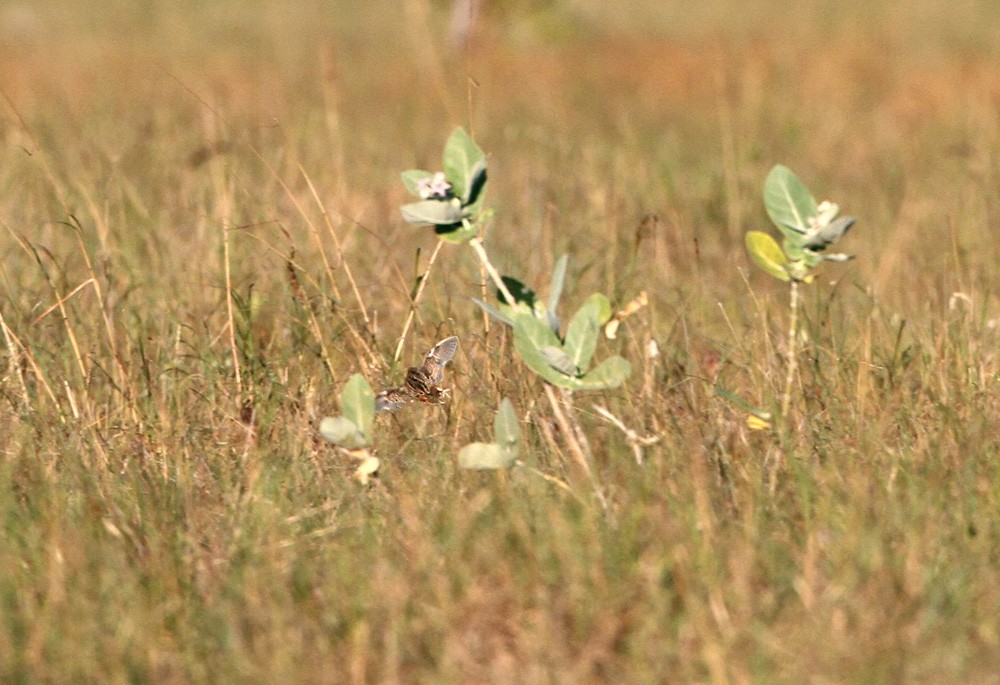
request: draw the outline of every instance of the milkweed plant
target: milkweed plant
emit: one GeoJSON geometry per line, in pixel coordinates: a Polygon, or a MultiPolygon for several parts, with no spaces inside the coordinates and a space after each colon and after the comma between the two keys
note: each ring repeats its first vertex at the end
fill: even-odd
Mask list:
{"type": "MultiPolygon", "coordinates": [[[[838,242],[855,224],[856,218],[849,216],[839,216],[840,209],[838,205],[829,201],[817,203],[812,193],[787,166],[777,165],[771,169],[764,183],[763,198],[766,212],[781,234],[782,241],[780,245],[771,234],[761,231],[749,231],[745,237],[746,247],[751,258],[761,269],[773,277],[788,284],[790,289],[787,373],[781,407],[781,418],[787,416],[791,405],[793,384],[797,363],[798,314],[800,284],[810,284],[815,277],[814,270],[824,261],[844,262],[852,259],[852,255],[830,252],[826,249],[838,242]]],[[[750,408],[749,425],[754,428],[764,428],[769,425],[770,415],[762,410],[750,408]]],[[[722,395],[732,398],[725,390],[722,395]]]]}

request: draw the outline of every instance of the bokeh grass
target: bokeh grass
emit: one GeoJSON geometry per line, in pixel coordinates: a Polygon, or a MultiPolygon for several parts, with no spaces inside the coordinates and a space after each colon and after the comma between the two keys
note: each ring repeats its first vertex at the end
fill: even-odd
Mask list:
{"type": "Polygon", "coordinates": [[[701,3],[689,12],[648,4],[496,2],[470,51],[448,47],[443,7],[424,3],[206,3],[3,3],[0,37],[0,308],[5,336],[0,378],[0,681],[13,683],[424,682],[996,683],[1000,672],[1000,485],[995,234],[1000,216],[1000,39],[995,7],[986,2],[701,3]],[[611,509],[605,515],[567,456],[540,384],[516,359],[506,330],[485,325],[469,298],[481,294],[478,265],[466,248],[446,246],[430,276],[403,361],[453,333],[463,342],[449,374],[454,399],[446,410],[419,408],[377,420],[375,440],[383,465],[378,485],[364,489],[351,480],[351,461],[317,439],[317,420],[336,412],[340,385],[359,370],[377,387],[401,376],[389,361],[434,236],[401,222],[399,170],[436,165],[442,143],[456,124],[470,128],[490,157],[489,203],[499,211],[486,245],[500,268],[542,290],[560,253],[571,253],[566,307],[601,289],[621,305],[645,289],[652,301],[601,351],[631,358],[636,372],[624,389],[575,398],[611,509]],[[842,245],[859,259],[825,268],[804,298],[805,343],[791,422],[779,436],[748,431],[739,410],[711,393],[715,381],[756,403],[773,403],[781,389],[787,292],[748,264],[741,235],[767,225],[759,190],[769,167],[779,161],[861,221],[842,245]],[[506,395],[523,419],[524,461],[573,485],[574,496],[522,470],[505,475],[460,473],[454,455],[468,441],[490,439],[494,408],[506,395]],[[622,434],[592,411],[599,402],[640,434],[662,436],[638,466],[622,434]],[[781,454],[781,468],[772,492],[765,463],[781,454]]]}

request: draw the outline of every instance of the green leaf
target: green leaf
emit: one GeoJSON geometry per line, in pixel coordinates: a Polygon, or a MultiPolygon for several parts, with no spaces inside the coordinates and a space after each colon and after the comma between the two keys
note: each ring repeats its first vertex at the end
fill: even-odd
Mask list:
{"type": "Polygon", "coordinates": [[[747,250],[754,262],[763,270],[778,279],[787,283],[791,277],[785,267],[790,261],[778,244],[771,235],[761,231],[751,231],[746,233],[745,240],[747,250]]]}
{"type": "Polygon", "coordinates": [[[585,371],[589,366],[595,350],[601,327],[612,315],[610,303],[607,297],[600,293],[593,293],[574,315],[567,328],[565,339],[564,349],[577,369],[585,371]]]}
{"type": "Polygon", "coordinates": [[[530,314],[521,314],[514,316],[514,340],[515,348],[524,363],[546,381],[554,385],[571,389],[575,387],[575,378],[565,375],[551,366],[539,349],[548,346],[559,347],[559,342],[556,336],[546,324],[530,314]]]}
{"type": "Polygon", "coordinates": [[[500,404],[494,422],[494,436],[497,443],[500,447],[516,456],[520,437],[520,430],[518,420],[512,404],[509,399],[503,398],[500,404]]]}
{"type": "Polygon", "coordinates": [[[464,469],[475,470],[495,470],[508,468],[513,465],[516,460],[516,455],[498,444],[477,442],[466,445],[459,451],[458,458],[459,466],[464,469]]]}
{"type": "Polygon", "coordinates": [[[332,443],[348,449],[359,449],[367,446],[368,442],[363,434],[354,422],[343,416],[327,417],[322,420],[319,427],[319,431],[322,437],[332,443]]]}
{"type": "MultiPolygon", "coordinates": [[[[488,304],[476,298],[472,298],[473,302],[489,315],[500,322],[512,327],[514,323],[513,318],[488,304]]],[[[507,307],[509,312],[510,307],[507,307]]]]}
{"type": "Polygon", "coordinates": [[[522,313],[517,313],[514,317],[515,336],[524,338],[537,348],[548,346],[561,347],[561,342],[553,331],[542,321],[532,314],[522,313]]]}
{"type": "Polygon", "coordinates": [[[794,241],[808,229],[808,219],[818,214],[817,204],[812,194],[790,169],[782,165],[775,165],[767,176],[764,186],[764,201],[766,210],[771,220],[787,238],[794,241]]]}
{"type": "Polygon", "coordinates": [[[424,200],[419,202],[403,205],[400,209],[405,222],[416,224],[430,224],[438,226],[453,226],[457,224],[461,225],[461,221],[463,217],[463,210],[456,200],[424,200]]]}
{"type": "Polygon", "coordinates": [[[433,173],[429,171],[417,169],[413,169],[402,172],[401,177],[402,181],[407,189],[410,193],[419,196],[419,182],[424,179],[433,178],[433,173]]]}
{"type": "Polygon", "coordinates": [[[463,128],[458,128],[450,136],[445,146],[443,157],[443,168],[446,178],[452,185],[452,189],[455,195],[460,198],[467,198],[474,185],[473,181],[480,166],[484,167],[485,154],[466,132],[463,128]]]}
{"type": "Polygon", "coordinates": [[[351,421],[363,435],[369,444],[372,440],[372,427],[375,411],[375,405],[374,394],[369,384],[361,374],[354,374],[345,385],[342,391],[342,410],[345,418],[351,421]]]}
{"type": "Polygon", "coordinates": [[[573,360],[561,347],[547,345],[539,348],[539,352],[549,365],[561,373],[568,376],[575,377],[580,374],[580,368],[575,364],[573,360]]]}
{"type": "Polygon", "coordinates": [[[547,316],[549,325],[554,331],[558,333],[560,326],[560,321],[557,313],[559,304],[564,286],[566,272],[569,258],[568,254],[563,254],[557,261],[554,267],[549,290],[547,316]]]}
{"type": "Polygon", "coordinates": [[[803,255],[802,259],[806,267],[810,269],[814,268],[820,264],[824,259],[823,254],[808,250],[803,250],[803,255]]]}
{"type": "Polygon", "coordinates": [[[582,390],[595,390],[615,388],[625,382],[631,375],[631,363],[619,356],[614,356],[606,359],[588,373],[576,379],[575,389],[582,390]]]}
{"type": "Polygon", "coordinates": [[[799,238],[791,239],[787,237],[782,241],[782,249],[786,257],[788,262],[799,262],[805,257],[805,250],[803,246],[803,240],[799,238]]]}

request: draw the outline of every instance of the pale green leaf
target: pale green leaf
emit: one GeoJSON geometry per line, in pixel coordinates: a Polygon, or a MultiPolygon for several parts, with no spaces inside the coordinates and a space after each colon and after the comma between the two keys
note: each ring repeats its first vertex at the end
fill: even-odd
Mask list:
{"type": "Polygon", "coordinates": [[[437,226],[446,226],[453,230],[456,224],[460,224],[463,217],[463,210],[457,200],[425,200],[404,205],[400,208],[404,221],[415,224],[429,224],[437,226]]]}
{"type": "Polygon", "coordinates": [[[505,307],[508,313],[501,312],[500,310],[476,298],[471,298],[473,302],[489,315],[500,322],[512,327],[514,322],[512,316],[507,314],[512,312],[510,307],[505,307]]]}
{"type": "Polygon", "coordinates": [[[812,194],[790,169],[782,165],[775,165],[767,176],[764,186],[764,201],[766,210],[771,220],[783,233],[789,239],[794,241],[809,228],[808,219],[818,214],[817,204],[812,194]]]}
{"type": "Polygon", "coordinates": [[[509,468],[516,460],[516,454],[494,443],[481,443],[477,442],[466,445],[459,451],[458,458],[459,466],[464,469],[475,470],[495,470],[509,468]]]}
{"type": "Polygon", "coordinates": [[[601,327],[612,315],[610,303],[607,297],[600,293],[593,293],[574,315],[567,328],[565,339],[564,349],[578,370],[585,371],[589,366],[595,350],[601,327]]]}
{"type": "Polygon", "coordinates": [[[558,332],[560,328],[560,323],[558,315],[558,307],[564,287],[569,255],[564,253],[557,261],[553,269],[548,298],[548,307],[547,312],[548,322],[551,329],[558,332]]]}
{"type": "Polygon", "coordinates": [[[530,313],[519,313],[514,313],[515,331],[515,336],[525,338],[538,348],[549,346],[561,347],[561,343],[556,334],[542,321],[530,313]]]}
{"type": "Polygon", "coordinates": [[[345,418],[349,419],[361,432],[369,443],[373,440],[371,431],[375,412],[375,403],[373,391],[369,384],[361,374],[354,374],[345,385],[342,391],[342,410],[345,418]]]}
{"type": "Polygon", "coordinates": [[[517,453],[520,436],[520,429],[518,419],[513,406],[509,399],[503,398],[500,404],[494,422],[494,436],[497,444],[506,450],[515,454],[517,453]]]}
{"type": "Polygon", "coordinates": [[[468,197],[467,191],[473,187],[473,181],[480,168],[485,172],[485,154],[466,132],[463,128],[458,128],[450,136],[445,147],[443,157],[443,167],[446,178],[452,185],[452,190],[457,197],[464,198],[468,197]]]}
{"type": "Polygon", "coordinates": [[[619,356],[614,356],[606,359],[585,375],[576,379],[575,389],[582,390],[595,390],[615,388],[625,382],[631,376],[631,363],[619,356]]]}
{"type": "Polygon", "coordinates": [[[551,345],[547,345],[539,348],[539,351],[547,363],[561,373],[574,377],[580,374],[580,369],[563,349],[559,347],[551,345]]]}
{"type": "Polygon", "coordinates": [[[348,449],[358,449],[366,447],[368,443],[364,435],[353,421],[343,416],[327,417],[322,420],[319,427],[319,431],[322,437],[332,443],[348,449]]]}
{"type": "Polygon", "coordinates": [[[542,347],[550,346],[559,347],[559,342],[555,335],[545,323],[528,314],[517,314],[514,318],[514,342],[516,351],[526,365],[545,380],[554,385],[573,389],[575,379],[564,374],[552,367],[540,351],[542,347]]]}

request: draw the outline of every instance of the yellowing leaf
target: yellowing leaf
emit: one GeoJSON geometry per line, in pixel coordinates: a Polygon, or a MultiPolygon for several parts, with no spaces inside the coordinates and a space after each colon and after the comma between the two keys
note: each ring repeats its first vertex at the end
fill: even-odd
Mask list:
{"type": "Polygon", "coordinates": [[[763,270],[783,282],[791,281],[791,277],[785,267],[788,263],[788,258],[773,237],[763,231],[749,231],[744,238],[748,252],[755,263],[763,270]]]}

